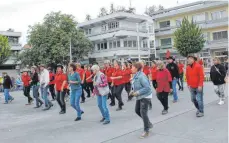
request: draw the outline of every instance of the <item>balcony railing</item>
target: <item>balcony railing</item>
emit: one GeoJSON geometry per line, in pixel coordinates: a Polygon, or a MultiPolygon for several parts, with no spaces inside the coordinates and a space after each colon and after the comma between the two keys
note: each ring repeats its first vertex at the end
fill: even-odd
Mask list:
{"type": "Polygon", "coordinates": [[[157,46],[157,49],[172,49],[172,45],[164,45],[162,46],[157,46]]]}
{"type": "MultiPolygon", "coordinates": [[[[111,51],[124,50],[138,50],[138,48],[136,47],[119,47],[117,48],[106,49],[100,50],[95,50],[92,52],[107,52],[111,51]]],[[[150,49],[141,47],[140,50],[143,51],[147,51],[150,49]]]]}
{"type": "MultiPolygon", "coordinates": [[[[128,31],[137,32],[137,29],[135,28],[121,27],[119,28],[118,28],[110,30],[103,31],[97,32],[93,32],[90,34],[85,35],[88,37],[100,35],[108,33],[116,32],[122,30],[128,31]]],[[[143,29],[139,29],[139,32],[143,33],[147,33],[147,30],[143,29]]]]}

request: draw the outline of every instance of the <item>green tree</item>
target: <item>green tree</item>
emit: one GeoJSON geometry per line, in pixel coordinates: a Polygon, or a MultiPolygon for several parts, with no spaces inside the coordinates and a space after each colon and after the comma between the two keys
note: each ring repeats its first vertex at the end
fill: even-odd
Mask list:
{"type": "Polygon", "coordinates": [[[86,16],[86,21],[92,20],[91,19],[91,17],[88,13],[86,16]]]}
{"type": "Polygon", "coordinates": [[[103,8],[100,8],[100,12],[98,16],[98,17],[102,17],[108,15],[107,9],[105,7],[101,7],[103,8]]]}
{"type": "Polygon", "coordinates": [[[148,8],[146,8],[145,13],[145,14],[149,16],[153,16],[153,14],[156,10],[156,6],[154,5],[152,6],[151,6],[148,8]]]}
{"type": "Polygon", "coordinates": [[[0,64],[4,63],[10,55],[10,47],[8,42],[8,38],[4,36],[0,35],[0,64]]]}
{"type": "Polygon", "coordinates": [[[59,63],[64,64],[64,62],[69,62],[70,56],[69,52],[70,48],[70,42],[72,46],[72,51],[73,59],[75,55],[79,61],[83,56],[86,56],[92,47],[91,42],[85,37],[83,32],[77,28],[77,23],[72,15],[64,14],[60,12],[52,12],[44,17],[44,22],[36,24],[32,26],[29,26],[28,35],[28,43],[33,47],[30,49],[26,49],[20,54],[19,58],[23,64],[29,65],[42,63],[49,64],[57,64],[59,63]]]}
{"type": "Polygon", "coordinates": [[[193,22],[193,19],[191,22],[186,18],[185,17],[182,21],[181,27],[177,29],[174,33],[174,46],[177,50],[182,56],[186,57],[190,54],[195,53],[197,53],[203,49],[205,41],[202,31],[202,30],[198,25],[193,22]]]}

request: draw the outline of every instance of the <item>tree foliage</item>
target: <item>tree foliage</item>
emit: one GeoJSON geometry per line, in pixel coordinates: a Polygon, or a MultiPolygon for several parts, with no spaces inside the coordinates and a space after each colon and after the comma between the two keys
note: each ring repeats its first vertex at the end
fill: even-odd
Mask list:
{"type": "Polygon", "coordinates": [[[105,7],[101,7],[103,8],[100,8],[100,12],[98,16],[98,17],[102,17],[108,15],[108,12],[106,8],[105,7]]]}
{"type": "Polygon", "coordinates": [[[8,38],[2,35],[0,35],[0,64],[4,63],[10,55],[10,47],[8,42],[8,38]]]}
{"type": "Polygon", "coordinates": [[[147,8],[146,9],[144,13],[149,16],[153,16],[153,14],[157,11],[164,10],[164,7],[162,5],[156,6],[157,5],[153,5],[147,8]]]}
{"type": "Polygon", "coordinates": [[[91,19],[91,15],[87,14],[86,17],[86,21],[92,20],[91,19]]]}
{"type": "Polygon", "coordinates": [[[28,35],[28,43],[33,47],[30,49],[25,49],[19,56],[20,61],[21,59],[22,64],[29,65],[37,64],[41,63],[48,64],[59,64],[57,63],[66,64],[63,62],[69,62],[70,40],[71,40],[73,58],[77,58],[78,60],[84,56],[88,54],[91,49],[91,42],[85,37],[83,32],[76,28],[77,24],[72,15],[64,14],[60,12],[51,12],[44,17],[44,22],[36,24],[32,26],[29,26],[28,35]]]}
{"type": "Polygon", "coordinates": [[[110,8],[110,14],[112,14],[116,12],[116,9],[113,3],[111,3],[110,8]]]}
{"type": "Polygon", "coordinates": [[[193,22],[193,19],[191,22],[186,18],[185,17],[182,21],[181,27],[174,32],[174,37],[175,35],[174,42],[174,46],[177,50],[182,56],[186,57],[190,54],[195,53],[197,53],[203,49],[205,41],[202,31],[202,30],[198,25],[193,22]]]}

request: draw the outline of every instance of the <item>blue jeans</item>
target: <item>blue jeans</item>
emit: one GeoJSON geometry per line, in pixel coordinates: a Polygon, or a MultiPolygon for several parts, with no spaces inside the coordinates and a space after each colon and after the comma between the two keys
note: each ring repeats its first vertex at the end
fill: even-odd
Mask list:
{"type": "Polygon", "coordinates": [[[80,88],[78,89],[76,89],[72,90],[71,88],[70,97],[70,102],[71,106],[75,109],[77,113],[77,117],[81,117],[82,111],[80,107],[80,98],[82,94],[82,89],[80,88]]]}
{"type": "Polygon", "coordinates": [[[108,108],[107,107],[107,96],[97,96],[97,103],[101,113],[103,117],[104,119],[105,117],[105,121],[110,121],[110,117],[108,108]]]}
{"type": "Polygon", "coordinates": [[[204,113],[204,109],[203,94],[203,88],[202,91],[199,91],[198,88],[190,88],[192,87],[189,88],[191,95],[191,101],[192,101],[199,112],[204,113]]]}
{"type": "Polygon", "coordinates": [[[5,102],[8,103],[8,99],[9,100],[13,99],[12,95],[11,97],[9,93],[10,89],[4,89],[5,102]]]}
{"type": "Polygon", "coordinates": [[[36,105],[37,107],[42,104],[43,104],[43,103],[39,97],[39,91],[38,93],[39,89],[40,86],[39,85],[35,85],[32,87],[33,91],[33,96],[36,100],[36,105]]]}
{"type": "Polygon", "coordinates": [[[42,86],[40,87],[41,91],[42,98],[43,98],[45,102],[45,106],[47,107],[52,105],[48,98],[48,86],[44,87],[42,86]]]}
{"type": "Polygon", "coordinates": [[[172,83],[173,95],[174,101],[177,101],[178,99],[176,87],[177,81],[178,80],[174,79],[173,78],[172,83]]]}

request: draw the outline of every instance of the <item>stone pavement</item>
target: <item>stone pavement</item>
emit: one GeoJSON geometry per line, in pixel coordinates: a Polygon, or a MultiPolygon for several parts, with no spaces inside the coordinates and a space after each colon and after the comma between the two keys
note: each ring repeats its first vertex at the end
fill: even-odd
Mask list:
{"type": "MultiPolygon", "coordinates": [[[[170,97],[169,102],[170,106],[168,115],[162,116],[161,113],[162,107],[155,95],[152,100],[153,108],[149,113],[150,120],[154,125],[149,137],[145,139],[139,139],[139,137],[142,132],[143,123],[134,111],[135,101],[125,102],[124,111],[115,111],[116,107],[109,107],[111,116],[111,124],[105,126],[99,123],[101,116],[96,104],[96,98],[88,98],[85,103],[81,106],[85,113],[82,117],[82,121],[74,122],[76,114],[70,106],[68,106],[66,115],[58,115],[59,107],[56,101],[53,108],[48,111],[41,111],[41,109],[33,109],[32,106],[25,106],[26,101],[27,101],[20,91],[11,93],[15,99],[12,104],[6,105],[0,103],[0,143],[102,143],[142,143],[140,142],[149,143],[153,142],[158,143],[228,143],[228,121],[228,103],[226,100],[226,104],[221,106],[217,105],[218,99],[213,90],[213,85],[210,83],[205,83],[204,93],[205,109],[205,116],[202,118],[196,118],[195,113],[196,111],[190,100],[190,95],[186,87],[185,92],[179,92],[180,99],[178,103],[172,103],[172,97],[170,97]]],[[[124,101],[127,100],[125,90],[123,95],[124,101]]],[[[1,98],[0,102],[3,102],[3,98],[1,98]]]]}

